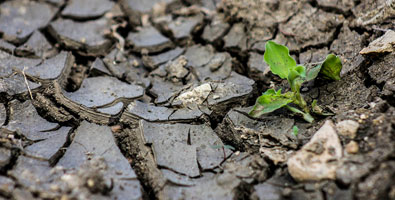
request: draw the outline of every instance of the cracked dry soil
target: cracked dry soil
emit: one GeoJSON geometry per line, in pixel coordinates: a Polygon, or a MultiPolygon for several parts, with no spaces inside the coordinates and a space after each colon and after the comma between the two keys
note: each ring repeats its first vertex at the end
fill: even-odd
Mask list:
{"type": "Polygon", "coordinates": [[[259,199],[263,200],[302,199],[328,200],[333,199],[395,199],[395,44],[394,40],[395,0],[247,0],[113,0],[5,0],[0,5],[0,199],[259,199]],[[319,104],[334,112],[334,116],[318,118],[311,125],[283,110],[255,119],[249,117],[247,113],[260,93],[275,85],[285,86],[284,82],[270,72],[263,61],[264,43],[270,39],[289,47],[292,56],[301,64],[322,61],[329,52],[339,55],[343,63],[342,80],[326,84],[319,82],[305,84],[301,90],[309,103],[317,98],[319,104]],[[295,174],[299,157],[303,158],[304,154],[309,155],[308,161],[300,163],[307,174],[295,174]],[[298,136],[291,134],[294,124],[300,128],[298,136]],[[360,52],[364,47],[378,43],[374,48],[360,52]],[[228,144],[234,148],[220,148],[228,144]],[[324,163],[319,156],[327,156],[324,163]],[[319,170],[313,166],[318,161],[319,170]]]}

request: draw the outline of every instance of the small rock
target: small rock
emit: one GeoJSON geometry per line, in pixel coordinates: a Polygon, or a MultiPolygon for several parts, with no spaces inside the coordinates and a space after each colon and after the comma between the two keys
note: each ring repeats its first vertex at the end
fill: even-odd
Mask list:
{"type": "Polygon", "coordinates": [[[336,124],[336,128],[339,134],[343,136],[347,137],[351,139],[355,138],[356,136],[357,131],[359,127],[359,123],[355,121],[351,120],[345,120],[336,124]]]}
{"type": "Polygon", "coordinates": [[[296,154],[289,159],[287,163],[289,172],[294,179],[298,181],[316,181],[324,179],[335,179],[336,175],[336,170],[339,165],[338,161],[342,156],[342,147],[334,126],[331,121],[326,121],[324,125],[316,132],[309,142],[302,147],[296,154]],[[314,151],[321,149],[323,151],[314,151]]]}
{"type": "Polygon", "coordinates": [[[349,142],[346,146],[346,152],[350,154],[354,154],[358,153],[359,149],[358,143],[354,141],[349,142]]]}

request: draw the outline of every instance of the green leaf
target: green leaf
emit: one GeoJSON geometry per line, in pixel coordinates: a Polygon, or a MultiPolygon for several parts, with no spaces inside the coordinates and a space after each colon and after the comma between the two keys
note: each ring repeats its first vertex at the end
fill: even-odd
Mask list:
{"type": "Polygon", "coordinates": [[[320,72],[323,76],[325,78],[333,80],[340,80],[340,74],[342,67],[341,59],[333,54],[329,54],[326,58],[322,65],[320,72]]]}
{"type": "Polygon", "coordinates": [[[272,112],[284,106],[293,101],[292,98],[295,95],[291,92],[281,94],[281,90],[278,90],[277,92],[273,89],[269,89],[259,97],[258,98],[255,105],[249,113],[250,116],[255,117],[259,117],[264,114],[272,112]]]}
{"type": "Polygon", "coordinates": [[[299,129],[295,124],[292,129],[292,134],[295,136],[297,136],[299,131],[299,129]]]}
{"type": "Polygon", "coordinates": [[[287,47],[276,43],[272,41],[268,41],[265,46],[264,61],[269,65],[271,70],[273,74],[280,76],[280,78],[285,79],[287,78],[290,70],[291,69],[296,66],[296,61],[290,56],[289,51],[287,47]]]}
{"type": "Polygon", "coordinates": [[[299,65],[295,67],[292,69],[299,73],[300,76],[304,78],[306,77],[306,67],[301,65],[299,65]]]}
{"type": "Polygon", "coordinates": [[[294,107],[288,106],[287,104],[286,108],[293,112],[301,115],[305,121],[309,122],[310,123],[314,121],[314,118],[308,113],[306,113],[294,107]]]}
{"type": "Polygon", "coordinates": [[[236,149],[232,146],[230,145],[224,145],[225,150],[226,149],[229,149],[233,151],[236,149]]]}
{"type": "Polygon", "coordinates": [[[321,69],[321,65],[319,65],[313,68],[308,71],[306,77],[306,81],[310,81],[316,78],[318,75],[321,69]]]}

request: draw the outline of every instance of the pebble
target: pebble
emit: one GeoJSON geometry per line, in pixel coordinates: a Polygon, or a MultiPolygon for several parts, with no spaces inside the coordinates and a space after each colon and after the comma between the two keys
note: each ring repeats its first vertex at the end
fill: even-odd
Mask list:
{"type": "Polygon", "coordinates": [[[337,129],[339,134],[348,138],[353,139],[356,137],[356,134],[359,127],[359,123],[355,121],[351,120],[345,120],[336,124],[336,129],[337,129]]]}
{"type": "Polygon", "coordinates": [[[359,149],[358,143],[354,141],[350,141],[346,146],[346,152],[350,154],[354,154],[358,153],[359,149]]]}

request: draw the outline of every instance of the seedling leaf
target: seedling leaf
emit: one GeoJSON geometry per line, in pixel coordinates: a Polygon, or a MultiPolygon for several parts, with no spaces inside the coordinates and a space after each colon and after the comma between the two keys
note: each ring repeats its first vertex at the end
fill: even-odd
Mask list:
{"type": "Polygon", "coordinates": [[[340,80],[340,72],[342,68],[342,64],[340,58],[336,56],[333,54],[329,54],[326,58],[322,65],[320,72],[323,76],[325,78],[333,80],[340,80]]]}
{"type": "Polygon", "coordinates": [[[306,113],[294,107],[290,106],[287,105],[286,108],[287,108],[291,111],[298,114],[302,115],[303,119],[306,121],[310,123],[314,121],[314,118],[308,113],[306,113]]]}
{"type": "Polygon", "coordinates": [[[319,65],[313,68],[308,71],[306,77],[306,81],[310,81],[316,78],[318,75],[321,69],[321,65],[319,65]]]}
{"type": "Polygon", "coordinates": [[[299,135],[298,134],[299,129],[295,124],[292,129],[292,134],[295,136],[299,135]]]}
{"type": "Polygon", "coordinates": [[[250,116],[255,117],[259,117],[264,114],[272,112],[284,106],[293,101],[292,99],[293,93],[291,92],[281,94],[281,90],[277,91],[277,92],[273,89],[269,89],[259,97],[258,98],[253,108],[249,113],[250,116]]]}
{"type": "Polygon", "coordinates": [[[271,70],[273,74],[275,74],[279,76],[283,79],[287,79],[290,69],[291,69],[296,66],[296,61],[290,56],[289,51],[287,47],[276,43],[272,41],[268,41],[265,46],[264,61],[269,65],[271,70]]]}

